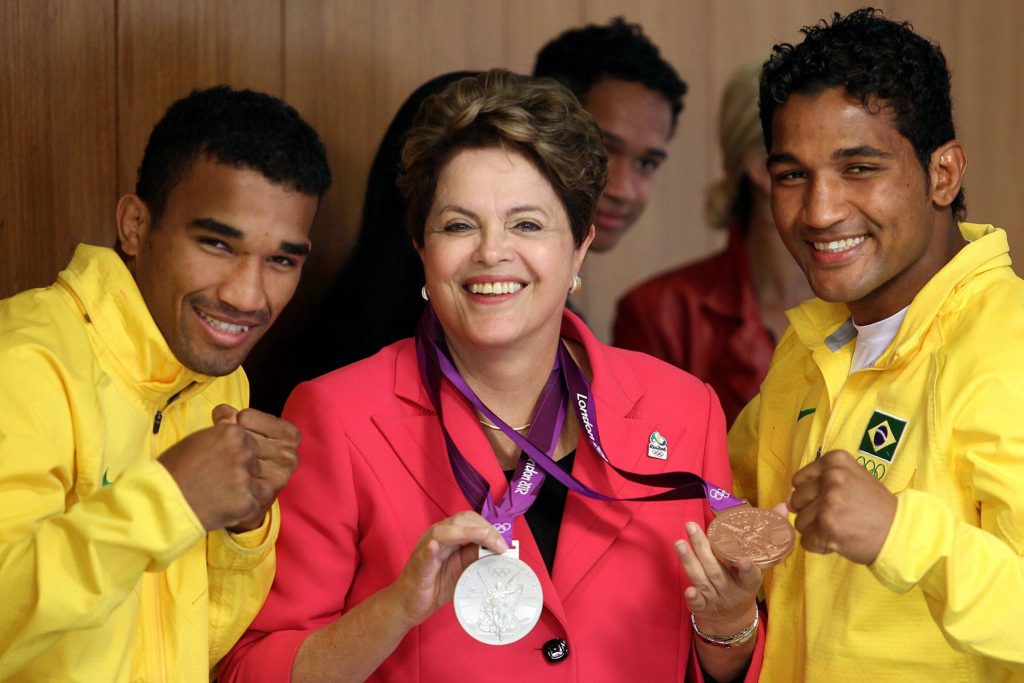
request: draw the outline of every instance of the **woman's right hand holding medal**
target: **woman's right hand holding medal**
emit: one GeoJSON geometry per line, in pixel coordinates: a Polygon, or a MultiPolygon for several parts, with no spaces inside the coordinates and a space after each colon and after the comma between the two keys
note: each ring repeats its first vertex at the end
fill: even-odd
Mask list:
{"type": "Polygon", "coordinates": [[[451,601],[455,586],[464,570],[479,558],[479,545],[500,554],[509,547],[495,528],[480,515],[471,511],[463,511],[433,525],[421,536],[397,580],[388,588],[397,602],[409,628],[419,625],[438,609],[451,601]]]}
{"type": "Polygon", "coordinates": [[[466,567],[478,559],[480,545],[500,554],[508,548],[498,531],[476,512],[464,511],[434,524],[421,536],[397,579],[391,584],[360,603],[329,625],[310,634],[297,652],[292,671],[292,681],[319,680],[364,680],[390,655],[410,630],[424,621],[440,607],[451,601],[456,583],[466,567]]]}

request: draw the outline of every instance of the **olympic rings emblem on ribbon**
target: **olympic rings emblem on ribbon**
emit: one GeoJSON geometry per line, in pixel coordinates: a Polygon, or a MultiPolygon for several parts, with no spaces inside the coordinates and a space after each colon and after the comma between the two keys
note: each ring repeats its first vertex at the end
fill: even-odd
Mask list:
{"type": "Polygon", "coordinates": [[[512,524],[507,522],[502,522],[500,523],[495,523],[492,525],[499,533],[504,534],[512,530],[512,524]]]}
{"type": "Polygon", "coordinates": [[[730,496],[727,492],[720,488],[714,487],[710,487],[708,495],[712,500],[718,501],[722,500],[730,496]]]}
{"type": "Polygon", "coordinates": [[[880,480],[885,474],[886,470],[886,467],[884,463],[880,463],[870,459],[865,458],[865,456],[858,456],[856,462],[869,471],[875,478],[880,480]]]}

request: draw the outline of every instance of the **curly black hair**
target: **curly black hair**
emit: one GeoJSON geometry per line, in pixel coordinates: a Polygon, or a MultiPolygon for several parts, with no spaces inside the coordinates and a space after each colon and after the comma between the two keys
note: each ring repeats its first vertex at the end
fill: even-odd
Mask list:
{"type": "Polygon", "coordinates": [[[626,22],[623,17],[617,17],[605,26],[592,24],[566,31],[545,45],[537,56],[532,76],[553,78],[566,85],[583,103],[589,90],[601,79],[610,78],[639,83],[663,95],[671,107],[671,129],[674,133],[678,116],[683,108],[683,97],[687,91],[687,85],[679,76],[675,69],[661,57],[659,50],[644,33],[640,25],[626,22]]]}
{"type": "Polygon", "coordinates": [[[202,154],[224,164],[258,171],[269,180],[308,195],[322,196],[331,185],[332,179],[324,146],[315,130],[301,118],[297,111],[276,97],[250,90],[235,90],[227,86],[219,86],[195,91],[171,105],[151,132],[137,176],[136,193],[148,206],[154,225],[158,223],[170,192],[185,176],[198,156],[202,154]]]}
{"type": "MultiPolygon", "coordinates": [[[[762,69],[759,100],[761,124],[767,149],[772,150],[771,126],[775,111],[794,93],[812,94],[840,85],[867,108],[875,97],[891,110],[894,127],[912,144],[919,161],[927,174],[932,151],[955,137],[950,90],[950,75],[944,55],[938,45],[916,34],[910,22],[898,22],[885,18],[879,9],[863,8],[844,17],[835,12],[831,25],[824,20],[815,25],[802,28],[805,38],[799,45],[777,44],[762,69]]],[[[950,207],[957,221],[966,217],[964,192],[962,188],[950,207]]]]}

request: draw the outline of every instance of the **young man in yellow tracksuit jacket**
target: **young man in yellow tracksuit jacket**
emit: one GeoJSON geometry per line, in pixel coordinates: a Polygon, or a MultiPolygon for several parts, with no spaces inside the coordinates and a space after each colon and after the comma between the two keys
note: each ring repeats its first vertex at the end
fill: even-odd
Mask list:
{"type": "Polygon", "coordinates": [[[173,105],[153,131],[140,171],[136,193],[122,197],[117,210],[118,250],[81,245],[54,285],[0,301],[0,592],[0,681],[205,681],[260,608],[274,576],[273,548],[280,522],[274,499],[296,465],[297,429],[277,418],[247,409],[248,383],[239,364],[293,294],[308,247],[308,230],[330,176],[320,139],[295,111],[266,94],[218,88],[196,92],[173,105]]]}
{"type": "Polygon", "coordinates": [[[864,10],[808,30],[800,46],[778,46],[763,72],[761,106],[772,178],[772,204],[777,227],[819,297],[789,312],[791,327],[780,342],[760,393],[738,418],[729,438],[737,491],[761,507],[786,503],[800,534],[800,548],[764,578],[770,620],[761,681],[1024,681],[1024,631],[1016,625],[1024,605],[1024,284],[1011,270],[1005,233],[990,226],[962,223],[965,156],[953,133],[947,69],[940,50],[903,26],[864,10]]]}

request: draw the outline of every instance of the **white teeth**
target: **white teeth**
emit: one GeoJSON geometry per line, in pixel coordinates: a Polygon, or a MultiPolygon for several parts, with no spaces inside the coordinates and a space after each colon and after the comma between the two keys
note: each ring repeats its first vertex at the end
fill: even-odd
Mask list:
{"type": "Polygon", "coordinates": [[[489,282],[487,283],[473,283],[468,285],[468,289],[472,294],[499,295],[515,293],[522,289],[524,285],[519,282],[489,282]]]}
{"type": "Polygon", "coordinates": [[[835,253],[847,250],[865,241],[866,236],[858,236],[860,237],[828,242],[812,242],[814,249],[821,252],[835,253]]]}
{"type": "Polygon", "coordinates": [[[232,334],[240,334],[248,330],[249,326],[231,324],[216,319],[202,312],[197,310],[198,315],[209,324],[216,329],[232,334]]]}

